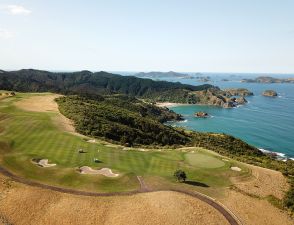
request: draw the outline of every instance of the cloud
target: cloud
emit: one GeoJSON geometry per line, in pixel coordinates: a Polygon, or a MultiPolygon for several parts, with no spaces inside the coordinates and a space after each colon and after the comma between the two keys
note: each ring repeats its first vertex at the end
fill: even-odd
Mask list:
{"type": "Polygon", "coordinates": [[[11,32],[5,29],[1,29],[0,27],[0,39],[10,39],[14,37],[14,34],[11,32]]]}
{"type": "Polygon", "coordinates": [[[20,5],[7,5],[1,8],[3,9],[9,13],[9,14],[14,15],[27,15],[31,14],[31,11],[20,5]]]}

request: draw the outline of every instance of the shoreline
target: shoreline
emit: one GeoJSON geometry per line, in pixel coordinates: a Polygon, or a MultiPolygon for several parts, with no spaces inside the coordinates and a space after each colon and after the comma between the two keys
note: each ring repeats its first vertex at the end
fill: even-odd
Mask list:
{"type": "Polygon", "coordinates": [[[159,107],[172,107],[181,106],[190,105],[192,104],[184,103],[179,103],[165,102],[156,102],[156,103],[155,105],[159,107]]]}

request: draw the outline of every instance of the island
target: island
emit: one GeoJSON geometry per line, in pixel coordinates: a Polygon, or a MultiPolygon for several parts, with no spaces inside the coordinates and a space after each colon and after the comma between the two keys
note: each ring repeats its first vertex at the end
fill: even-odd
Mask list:
{"type": "Polygon", "coordinates": [[[198,78],[197,76],[197,81],[200,82],[211,82],[211,78],[209,76],[205,76],[203,77],[199,76],[198,78]]]}
{"type": "Polygon", "coordinates": [[[198,113],[197,111],[194,115],[196,116],[194,117],[201,118],[207,118],[209,116],[208,113],[200,111],[198,113]]]}
{"type": "Polygon", "coordinates": [[[245,88],[229,88],[224,90],[226,92],[227,92],[228,95],[233,96],[252,96],[254,95],[253,92],[252,92],[245,88]]]}
{"type": "Polygon", "coordinates": [[[275,78],[268,76],[262,76],[252,79],[242,79],[241,82],[248,83],[294,83],[294,78],[275,78]]]}
{"type": "Polygon", "coordinates": [[[270,97],[274,97],[278,96],[277,92],[273,90],[265,90],[262,94],[263,96],[270,97]]]}
{"type": "Polygon", "coordinates": [[[140,72],[133,75],[140,78],[150,78],[154,79],[165,78],[174,78],[191,79],[195,79],[195,77],[191,75],[184,73],[180,73],[172,71],[166,72],[153,71],[151,72],[140,72]]]}

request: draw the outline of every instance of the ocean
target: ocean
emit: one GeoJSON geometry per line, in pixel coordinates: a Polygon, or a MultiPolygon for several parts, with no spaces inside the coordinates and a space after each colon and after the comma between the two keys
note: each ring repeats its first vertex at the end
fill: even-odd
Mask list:
{"type": "MultiPolygon", "coordinates": [[[[229,74],[204,74],[204,76],[210,76],[211,80],[210,84],[224,88],[246,88],[253,92],[255,96],[246,97],[248,104],[236,108],[226,109],[214,106],[208,106],[192,105],[171,107],[171,109],[184,116],[184,121],[178,122],[174,122],[170,125],[184,127],[191,130],[224,133],[229,134],[239,138],[256,147],[265,151],[270,151],[275,152],[282,158],[290,158],[294,160],[294,84],[281,84],[241,83],[240,79],[260,76],[260,74],[239,74],[235,75],[229,74]],[[278,92],[279,97],[266,97],[262,96],[262,92],[267,89],[271,89],[278,92]],[[198,111],[206,111],[211,116],[208,118],[195,118],[194,113],[198,111]],[[225,78],[231,81],[221,81],[225,78]]],[[[166,78],[162,78],[161,80],[197,85],[203,84],[202,82],[198,82],[194,79],[166,78]]],[[[282,77],[277,75],[271,74],[272,77],[282,77]]],[[[294,77],[289,75],[283,77],[294,77]]]]}

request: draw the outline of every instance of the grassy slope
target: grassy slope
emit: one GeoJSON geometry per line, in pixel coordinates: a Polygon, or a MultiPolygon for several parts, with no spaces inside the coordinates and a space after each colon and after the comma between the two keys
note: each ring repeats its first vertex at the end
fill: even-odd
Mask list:
{"type": "Polygon", "coordinates": [[[162,180],[164,184],[176,184],[172,175],[175,170],[179,168],[186,170],[189,180],[203,183],[213,188],[225,187],[230,185],[229,176],[236,176],[237,172],[230,171],[231,162],[224,162],[216,156],[204,150],[190,149],[196,150],[201,160],[199,162],[195,161],[195,157],[182,151],[174,150],[164,150],[164,152],[155,151],[143,152],[134,150],[126,151],[122,150],[121,147],[109,147],[99,143],[88,143],[81,137],[70,134],[57,129],[51,120],[57,115],[53,112],[43,113],[23,111],[15,107],[12,103],[19,98],[26,97],[28,94],[18,94],[18,96],[1,101],[0,114],[0,127],[5,128],[0,137],[0,141],[2,145],[0,152],[2,160],[1,164],[15,173],[28,178],[55,185],[103,192],[124,191],[137,189],[139,185],[136,179],[136,175],[142,175],[151,179],[148,180],[162,180]],[[75,171],[77,167],[85,165],[98,168],[104,167],[108,167],[121,174],[120,178],[107,178],[102,176],[82,175],[75,171]],[[56,167],[48,168],[41,168],[31,163],[31,158],[48,158],[50,162],[58,164],[56,167]],[[89,152],[82,154],[77,153],[80,147],[89,152]],[[102,163],[94,163],[93,158],[98,158],[102,163]],[[11,146],[4,151],[5,143],[11,146]],[[210,168],[212,163],[216,164],[215,168],[210,168]],[[204,163],[209,163],[206,167],[204,163]]]}

